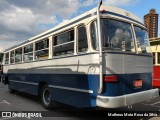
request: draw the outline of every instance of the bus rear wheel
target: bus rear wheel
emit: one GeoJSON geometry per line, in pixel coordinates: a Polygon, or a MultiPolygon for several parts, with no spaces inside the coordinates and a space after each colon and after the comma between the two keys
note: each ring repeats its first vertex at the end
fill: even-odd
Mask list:
{"type": "Polygon", "coordinates": [[[47,86],[49,85],[44,85],[42,88],[41,94],[41,98],[42,104],[44,107],[44,108],[49,109],[53,108],[52,107],[51,92],[51,91],[49,87],[47,86]]]}

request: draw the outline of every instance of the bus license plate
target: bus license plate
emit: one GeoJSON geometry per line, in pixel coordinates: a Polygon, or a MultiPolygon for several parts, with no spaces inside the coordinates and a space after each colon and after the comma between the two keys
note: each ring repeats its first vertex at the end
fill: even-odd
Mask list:
{"type": "Polygon", "coordinates": [[[135,80],[134,83],[134,87],[142,87],[142,80],[135,80]]]}

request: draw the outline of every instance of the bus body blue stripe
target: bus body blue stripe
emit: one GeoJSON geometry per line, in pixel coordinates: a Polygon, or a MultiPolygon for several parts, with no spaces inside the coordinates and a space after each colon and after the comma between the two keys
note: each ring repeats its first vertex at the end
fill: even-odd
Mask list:
{"type": "MultiPolygon", "coordinates": [[[[77,74],[8,74],[9,80],[14,80],[22,82],[22,83],[15,82],[11,82],[11,87],[14,89],[31,94],[37,95],[38,93],[38,86],[37,84],[42,81],[44,82],[45,81],[49,86],[53,86],[51,88],[53,93],[52,94],[54,100],[71,105],[77,107],[92,107],[96,106],[96,98],[98,94],[99,80],[99,75],[95,75],[77,74]],[[26,80],[20,80],[20,76],[24,76],[26,80]],[[80,92],[80,90],[83,91],[88,91],[88,93],[84,92],[80,92]],[[32,84],[26,84],[28,83],[26,82],[30,83],[32,84]],[[66,90],[69,88],[71,90],[66,90]]],[[[118,83],[104,83],[103,89],[102,96],[118,96],[132,93],[150,89],[151,87],[151,73],[138,73],[136,74],[121,74],[117,75],[118,77],[118,83]],[[142,88],[135,89],[133,85],[133,81],[136,79],[141,79],[143,80],[143,84],[142,88]]]]}

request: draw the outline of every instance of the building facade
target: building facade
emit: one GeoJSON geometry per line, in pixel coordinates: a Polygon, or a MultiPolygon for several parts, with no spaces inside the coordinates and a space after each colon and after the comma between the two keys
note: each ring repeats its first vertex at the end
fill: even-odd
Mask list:
{"type": "Polygon", "coordinates": [[[144,16],[144,23],[147,28],[149,34],[149,38],[154,38],[158,37],[158,16],[160,15],[157,14],[155,9],[150,9],[149,13],[144,16]]]}

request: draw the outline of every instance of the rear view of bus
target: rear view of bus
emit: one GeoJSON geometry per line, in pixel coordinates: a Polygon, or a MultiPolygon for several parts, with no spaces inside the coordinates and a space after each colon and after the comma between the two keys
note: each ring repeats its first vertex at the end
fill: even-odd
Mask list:
{"type": "Polygon", "coordinates": [[[9,91],[19,91],[35,95],[40,95],[44,107],[48,109],[55,101],[81,108],[84,107],[92,107],[115,108],[129,105],[148,100],[155,97],[159,96],[158,89],[152,89],[152,58],[148,36],[145,26],[141,20],[131,13],[122,9],[110,6],[103,6],[99,5],[99,7],[86,12],[81,15],[74,18],[51,29],[30,39],[8,49],[5,52],[3,63],[3,80],[5,84],[8,84],[9,91]]]}
{"type": "MultiPolygon", "coordinates": [[[[102,5],[101,10],[101,15],[100,13],[101,19],[100,19],[102,42],[102,67],[103,74],[102,83],[102,91],[100,95],[98,95],[96,103],[98,104],[96,106],[113,108],[132,104],[144,101],[158,96],[158,92],[157,89],[152,89],[152,58],[149,41],[148,34],[144,25],[137,17],[132,14],[121,9],[116,8],[104,7],[102,5]]],[[[93,48],[96,50],[100,49],[95,45],[96,39],[92,39],[93,48]]],[[[92,26],[93,31],[96,31],[95,25],[96,21],[92,26]]],[[[93,32],[92,38],[97,34],[93,32]]]]}

